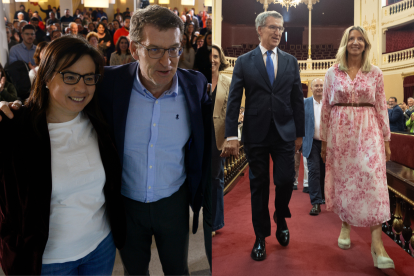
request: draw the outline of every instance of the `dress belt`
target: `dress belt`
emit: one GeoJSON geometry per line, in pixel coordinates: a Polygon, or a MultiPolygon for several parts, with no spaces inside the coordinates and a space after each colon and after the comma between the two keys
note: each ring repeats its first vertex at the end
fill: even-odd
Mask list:
{"type": "Polygon", "coordinates": [[[374,107],[374,105],[369,103],[337,103],[333,105],[336,106],[346,106],[359,107],[363,107],[367,106],[370,107],[374,107]]]}

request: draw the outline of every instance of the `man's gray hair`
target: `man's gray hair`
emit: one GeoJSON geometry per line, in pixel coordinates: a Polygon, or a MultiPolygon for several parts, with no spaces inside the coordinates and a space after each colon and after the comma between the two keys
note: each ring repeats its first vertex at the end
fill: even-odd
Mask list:
{"type": "Polygon", "coordinates": [[[407,101],[410,99],[414,100],[414,98],[413,97],[409,97],[408,99],[407,97],[407,101]]]}
{"type": "Polygon", "coordinates": [[[276,11],[267,11],[261,13],[256,17],[255,24],[256,31],[259,37],[259,41],[260,39],[260,37],[258,31],[258,27],[262,27],[266,25],[265,24],[267,17],[271,16],[277,19],[281,18],[283,22],[283,16],[279,13],[276,11]]]}
{"type": "Polygon", "coordinates": [[[23,15],[24,17],[24,13],[23,12],[19,12],[18,15],[19,17],[19,15],[23,15]]]}
{"type": "Polygon", "coordinates": [[[72,25],[77,25],[75,26],[79,25],[75,22],[71,22],[69,23],[69,27],[70,29],[72,25]]]}
{"type": "Polygon", "coordinates": [[[24,23],[28,24],[28,22],[24,20],[21,20],[18,25],[20,27],[21,24],[24,23]]]}

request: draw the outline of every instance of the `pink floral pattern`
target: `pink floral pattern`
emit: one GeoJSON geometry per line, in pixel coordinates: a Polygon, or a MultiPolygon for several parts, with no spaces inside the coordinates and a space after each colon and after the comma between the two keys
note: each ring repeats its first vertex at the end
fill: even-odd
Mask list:
{"type": "Polygon", "coordinates": [[[389,220],[390,216],[389,198],[387,185],[384,141],[390,141],[390,129],[382,73],[378,67],[372,65],[370,73],[363,73],[359,71],[353,81],[345,72],[339,70],[337,63],[326,72],[322,103],[320,132],[322,141],[327,141],[325,190],[326,208],[337,213],[342,220],[354,226],[364,227],[377,225],[389,220]],[[337,103],[371,103],[376,107],[355,107],[333,106],[337,103]]]}

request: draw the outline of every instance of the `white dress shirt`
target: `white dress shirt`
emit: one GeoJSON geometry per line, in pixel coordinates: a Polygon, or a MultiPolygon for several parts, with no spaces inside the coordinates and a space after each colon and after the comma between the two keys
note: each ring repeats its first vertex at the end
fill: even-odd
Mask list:
{"type": "Polygon", "coordinates": [[[320,135],[320,129],[321,111],[322,103],[320,102],[319,104],[313,97],[314,120],[314,134],[313,138],[316,140],[321,140],[320,135]]]}

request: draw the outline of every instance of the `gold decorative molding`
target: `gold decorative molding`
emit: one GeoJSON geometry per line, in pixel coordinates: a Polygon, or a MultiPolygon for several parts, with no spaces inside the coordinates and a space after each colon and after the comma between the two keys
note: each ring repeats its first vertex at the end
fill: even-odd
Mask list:
{"type": "Polygon", "coordinates": [[[367,31],[369,32],[370,31],[373,36],[374,41],[375,40],[376,26],[376,22],[375,15],[373,12],[373,18],[371,22],[371,24],[369,24],[366,18],[366,14],[365,17],[365,21],[363,23],[363,28],[367,31]]]}
{"type": "Polygon", "coordinates": [[[394,193],[399,197],[403,199],[403,200],[407,202],[411,205],[414,206],[414,202],[412,201],[408,198],[399,192],[395,189],[389,186],[388,185],[388,189],[392,191],[394,193]]]}
{"type": "Polygon", "coordinates": [[[404,82],[405,77],[412,76],[414,76],[414,70],[413,72],[407,73],[402,73],[401,76],[404,82]]]}
{"type": "Polygon", "coordinates": [[[384,72],[385,71],[389,71],[403,69],[408,68],[412,69],[414,65],[414,63],[409,63],[411,64],[401,65],[403,66],[398,66],[386,68],[381,68],[383,67],[379,68],[384,72]]]}
{"type": "MultiPolygon", "coordinates": [[[[392,21],[384,22],[383,21],[382,26],[384,26],[386,24],[395,22],[397,20],[390,20],[392,21]]],[[[414,12],[413,14],[408,15],[405,17],[399,19],[403,19],[409,17],[414,16],[414,12]]]]}
{"type": "Polygon", "coordinates": [[[371,64],[376,65],[377,65],[377,63],[374,55],[373,53],[373,57],[371,61],[371,64]]]}

